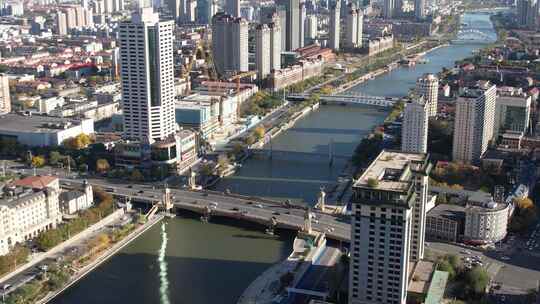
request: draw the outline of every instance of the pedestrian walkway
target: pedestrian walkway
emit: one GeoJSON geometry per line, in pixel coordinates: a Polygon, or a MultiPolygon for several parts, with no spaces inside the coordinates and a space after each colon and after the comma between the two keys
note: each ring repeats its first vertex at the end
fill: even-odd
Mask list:
{"type": "Polygon", "coordinates": [[[124,214],[123,210],[119,209],[106,217],[99,222],[91,226],[69,239],[63,242],[52,248],[47,252],[35,254],[30,261],[11,272],[0,278],[0,285],[4,285],[12,278],[37,265],[41,262],[48,258],[54,257],[68,248],[74,246],[83,240],[88,238],[94,235],[96,231],[118,219],[124,214]]]}

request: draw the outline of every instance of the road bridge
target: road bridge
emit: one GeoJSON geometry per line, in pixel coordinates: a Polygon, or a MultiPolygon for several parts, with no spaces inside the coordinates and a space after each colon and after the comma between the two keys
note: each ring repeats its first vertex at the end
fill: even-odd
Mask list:
{"type": "Polygon", "coordinates": [[[301,162],[314,162],[316,163],[327,162],[331,163],[336,160],[342,160],[346,161],[350,159],[352,155],[337,154],[333,153],[333,148],[331,143],[328,153],[306,152],[293,151],[279,150],[269,148],[257,149],[251,149],[250,152],[253,156],[263,158],[269,158],[279,160],[301,162]]]}
{"type": "MultiPolygon", "coordinates": [[[[274,201],[253,197],[209,191],[193,191],[169,188],[170,192],[170,201],[173,207],[173,211],[185,210],[197,213],[203,216],[216,216],[233,218],[256,223],[272,228],[279,228],[297,230],[301,230],[304,224],[305,208],[274,201]]],[[[102,188],[115,197],[120,199],[149,204],[157,204],[162,202],[164,195],[164,190],[148,184],[136,184],[126,181],[108,181],[101,179],[87,179],[91,184],[102,188]]],[[[326,233],[327,238],[346,242],[350,242],[350,225],[348,217],[341,215],[334,215],[324,214],[314,210],[316,221],[312,224],[313,230],[326,233]]],[[[63,187],[76,183],[82,183],[84,180],[62,178],[61,183],[63,187]]]]}
{"type": "Polygon", "coordinates": [[[490,40],[494,39],[494,37],[480,30],[476,29],[460,29],[457,34],[458,34],[456,39],[454,40],[457,41],[481,41],[490,40]]]}
{"type": "MultiPolygon", "coordinates": [[[[400,98],[394,97],[373,96],[356,93],[340,93],[342,94],[330,95],[319,95],[320,101],[325,103],[346,104],[355,104],[388,108],[392,107],[400,98]]],[[[301,101],[309,99],[311,96],[311,94],[292,94],[287,96],[287,99],[291,101],[301,101]]]]}

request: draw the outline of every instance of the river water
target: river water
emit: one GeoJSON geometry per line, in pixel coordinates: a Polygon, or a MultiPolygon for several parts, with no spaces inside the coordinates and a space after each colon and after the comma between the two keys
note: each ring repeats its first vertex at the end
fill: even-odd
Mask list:
{"type": "MultiPolygon", "coordinates": [[[[282,232],[278,238],[265,235],[260,227],[243,224],[239,226],[228,220],[204,224],[193,218],[179,217],[166,221],[165,230],[168,238],[163,265],[158,259],[162,244],[163,232],[159,224],[155,226],[52,302],[56,304],[163,303],[164,296],[172,303],[187,304],[232,304],[257,275],[289,254],[291,249],[292,233],[282,232]],[[167,295],[160,294],[164,289],[164,278],[168,284],[167,295]],[[167,275],[160,279],[164,268],[167,275]]],[[[333,184],[346,162],[338,157],[331,167],[326,156],[331,145],[335,155],[350,155],[357,144],[374,126],[383,121],[385,113],[372,108],[361,107],[324,106],[302,119],[292,128],[272,141],[272,150],[284,151],[282,159],[254,159],[247,161],[238,173],[217,185],[218,189],[229,189],[234,192],[264,196],[280,199],[290,198],[312,204],[319,186],[333,184]],[[305,152],[315,153],[321,157],[303,157],[305,152]]],[[[417,77],[425,73],[436,73],[444,67],[452,67],[455,61],[466,57],[489,41],[478,42],[468,41],[440,48],[424,56],[430,62],[409,68],[400,68],[351,89],[365,94],[383,96],[404,96],[414,85],[417,77]]],[[[480,30],[495,37],[488,15],[478,14],[465,14],[461,20],[471,28],[480,30]]],[[[466,34],[471,38],[478,38],[473,34],[466,34]]]]}

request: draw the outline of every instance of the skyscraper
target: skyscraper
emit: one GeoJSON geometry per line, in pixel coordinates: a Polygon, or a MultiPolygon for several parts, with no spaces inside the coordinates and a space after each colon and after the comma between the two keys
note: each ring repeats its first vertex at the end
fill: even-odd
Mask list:
{"type": "Polygon", "coordinates": [[[67,23],[66,14],[61,11],[57,11],[56,18],[56,33],[61,36],[67,35],[68,30],[67,27],[67,23]]]}
{"type": "Polygon", "coordinates": [[[202,24],[210,24],[213,16],[217,13],[217,4],[216,0],[197,0],[197,13],[196,22],[202,24]]]}
{"type": "Polygon", "coordinates": [[[421,96],[416,96],[412,102],[406,103],[403,115],[402,136],[401,149],[403,152],[422,153],[427,153],[427,148],[428,124],[429,118],[428,113],[430,108],[421,96]]]}
{"type": "Polygon", "coordinates": [[[353,3],[349,3],[348,8],[346,11],[346,23],[345,42],[345,46],[348,48],[352,48],[356,47],[357,41],[357,12],[356,8],[353,3]]]}
{"type": "Polygon", "coordinates": [[[476,164],[487,149],[489,142],[493,139],[494,129],[494,122],[496,103],[496,86],[486,81],[478,81],[475,87],[463,88],[456,102],[456,110],[454,126],[453,147],[453,160],[471,164],[476,164]]]}
{"type": "Polygon", "coordinates": [[[7,113],[11,112],[11,101],[9,87],[9,79],[7,75],[1,74],[0,77],[0,114],[3,113],[7,113]]]}
{"type": "Polygon", "coordinates": [[[305,37],[307,41],[312,41],[316,39],[317,39],[318,31],[317,22],[318,24],[317,16],[315,15],[308,15],[306,19],[306,37],[305,37]]]}
{"type": "Polygon", "coordinates": [[[439,84],[438,79],[435,75],[431,74],[424,74],[423,76],[417,79],[416,86],[416,90],[417,94],[423,96],[425,101],[428,105],[429,111],[428,113],[429,117],[434,117],[437,115],[438,97],[438,88],[439,84]]]}
{"type": "Polygon", "coordinates": [[[394,6],[395,0],[383,0],[383,5],[382,14],[385,19],[390,19],[394,17],[394,6]]]}
{"type": "Polygon", "coordinates": [[[275,7],[262,7],[260,13],[260,23],[274,23],[278,25],[280,29],[281,43],[281,51],[285,51],[286,45],[286,32],[285,34],[287,24],[286,21],[286,9],[282,6],[277,6],[275,7]]]}
{"type": "Polygon", "coordinates": [[[300,23],[302,18],[300,10],[300,0],[282,0],[282,4],[284,5],[286,13],[286,25],[285,30],[281,29],[285,32],[285,38],[286,43],[285,48],[288,51],[293,51],[300,47],[300,34],[301,28],[300,23]]]}
{"type": "Polygon", "coordinates": [[[232,16],[237,18],[241,17],[240,8],[240,0],[226,0],[225,3],[225,12],[232,16]]]}
{"type": "Polygon", "coordinates": [[[349,304],[405,304],[406,302],[413,233],[416,222],[414,211],[416,200],[424,201],[427,193],[427,178],[430,168],[428,155],[419,153],[408,153],[383,150],[353,185],[350,262],[349,287],[349,304]]]}
{"type": "Polygon", "coordinates": [[[340,2],[341,1],[337,0],[335,4],[331,8],[330,12],[329,29],[329,40],[328,47],[336,51],[340,49],[340,2]]]}
{"type": "Polygon", "coordinates": [[[270,31],[270,70],[277,70],[281,69],[281,56],[282,44],[281,46],[282,40],[282,32],[279,23],[272,22],[268,24],[270,31]]]}
{"type": "Polygon", "coordinates": [[[119,26],[119,32],[121,67],[122,105],[124,116],[124,137],[131,139],[138,140],[142,142],[152,142],[164,139],[176,133],[175,112],[174,65],[173,60],[173,41],[174,21],[159,21],[159,15],[150,8],[143,8],[132,15],[131,21],[122,22],[119,26]]]}
{"type": "Polygon", "coordinates": [[[539,14],[539,2],[536,0],[517,0],[516,7],[517,5],[517,18],[518,24],[522,27],[530,28],[534,28],[539,14]]]}
{"type": "Polygon", "coordinates": [[[248,23],[241,18],[235,18],[225,13],[217,13],[212,20],[212,31],[213,35],[212,44],[212,52],[216,69],[219,74],[223,74],[227,72],[242,71],[248,71],[248,23]]]}
{"type": "Polygon", "coordinates": [[[258,74],[259,79],[265,79],[269,75],[271,67],[270,64],[271,55],[270,30],[266,24],[259,24],[256,28],[255,38],[256,42],[255,52],[256,62],[256,67],[258,74]]]}
{"type": "Polygon", "coordinates": [[[346,47],[351,48],[362,48],[362,41],[363,37],[362,33],[363,29],[363,15],[362,10],[357,8],[353,3],[349,3],[346,12],[346,32],[345,43],[346,47]]]}
{"type": "Polygon", "coordinates": [[[426,15],[425,14],[425,0],[415,0],[414,3],[414,9],[415,17],[418,19],[424,19],[426,15]]]}
{"type": "Polygon", "coordinates": [[[64,10],[66,17],[66,19],[67,29],[70,30],[78,27],[77,19],[77,15],[74,7],[65,7],[64,10]]]}
{"type": "Polygon", "coordinates": [[[304,2],[301,2],[300,4],[299,13],[300,11],[299,18],[300,16],[299,25],[299,47],[303,47],[305,44],[305,32],[306,10],[306,6],[304,2]]]}

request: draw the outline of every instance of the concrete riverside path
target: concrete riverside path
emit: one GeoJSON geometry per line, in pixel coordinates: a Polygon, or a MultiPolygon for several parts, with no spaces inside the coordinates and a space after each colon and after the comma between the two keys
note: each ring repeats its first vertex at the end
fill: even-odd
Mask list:
{"type": "Polygon", "coordinates": [[[108,225],[119,218],[124,215],[124,211],[121,209],[119,209],[114,212],[96,223],[67,240],[61,243],[47,251],[43,253],[35,254],[33,258],[13,271],[0,278],[0,285],[4,285],[11,279],[29,269],[35,266],[46,259],[54,257],[69,247],[73,246],[83,240],[94,235],[96,231],[101,229],[103,227],[108,225]]]}

